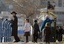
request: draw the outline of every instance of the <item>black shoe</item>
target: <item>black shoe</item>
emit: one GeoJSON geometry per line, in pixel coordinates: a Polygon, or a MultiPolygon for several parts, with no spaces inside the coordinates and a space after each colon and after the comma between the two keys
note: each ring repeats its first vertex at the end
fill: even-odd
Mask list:
{"type": "Polygon", "coordinates": [[[16,42],[21,42],[19,41],[13,41],[16,42]]]}

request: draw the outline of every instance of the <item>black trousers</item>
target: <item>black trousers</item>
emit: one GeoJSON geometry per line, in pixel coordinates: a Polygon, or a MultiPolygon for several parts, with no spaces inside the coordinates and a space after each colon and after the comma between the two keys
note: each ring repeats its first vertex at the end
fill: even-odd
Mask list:
{"type": "Polygon", "coordinates": [[[16,35],[14,35],[15,42],[19,42],[20,40],[18,36],[16,35]]]}
{"type": "Polygon", "coordinates": [[[34,42],[37,42],[38,37],[34,36],[34,42]]]}
{"type": "Polygon", "coordinates": [[[38,33],[34,33],[33,36],[33,42],[37,42],[38,37],[38,33]]]}

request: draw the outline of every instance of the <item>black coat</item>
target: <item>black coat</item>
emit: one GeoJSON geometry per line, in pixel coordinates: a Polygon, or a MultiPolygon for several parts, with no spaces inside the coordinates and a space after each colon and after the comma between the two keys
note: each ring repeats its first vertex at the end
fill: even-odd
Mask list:
{"type": "Polygon", "coordinates": [[[51,34],[51,30],[50,27],[45,27],[44,31],[45,37],[46,42],[50,41],[51,34]]]}
{"type": "Polygon", "coordinates": [[[14,16],[14,20],[11,20],[12,26],[11,24],[12,28],[12,36],[16,36],[17,34],[18,24],[17,26],[18,20],[17,16],[14,16]]]}
{"type": "Polygon", "coordinates": [[[38,36],[38,32],[40,32],[39,27],[40,26],[36,23],[35,22],[33,29],[34,27],[34,35],[37,36],[38,36]]]}

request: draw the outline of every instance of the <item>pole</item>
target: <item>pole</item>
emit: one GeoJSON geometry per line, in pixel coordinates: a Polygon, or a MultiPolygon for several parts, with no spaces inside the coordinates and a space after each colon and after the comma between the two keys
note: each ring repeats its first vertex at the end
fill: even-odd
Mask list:
{"type": "Polygon", "coordinates": [[[55,36],[54,37],[56,43],[56,18],[54,18],[54,34],[55,36]]]}

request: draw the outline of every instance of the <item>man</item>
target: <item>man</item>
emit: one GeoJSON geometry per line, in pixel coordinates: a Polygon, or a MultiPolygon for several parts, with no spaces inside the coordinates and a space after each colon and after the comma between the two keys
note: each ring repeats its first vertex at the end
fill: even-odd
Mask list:
{"type": "Polygon", "coordinates": [[[17,34],[18,25],[17,22],[18,24],[18,19],[16,15],[17,13],[13,11],[11,14],[12,14],[12,19],[11,20],[12,26],[11,24],[12,28],[12,36],[14,36],[15,42],[19,42],[20,40],[17,34]]]}
{"type": "Polygon", "coordinates": [[[34,42],[38,43],[37,42],[38,36],[38,32],[40,32],[38,22],[37,24],[37,20],[33,21],[35,22],[34,27],[33,26],[34,30],[33,36],[34,42]]]}

